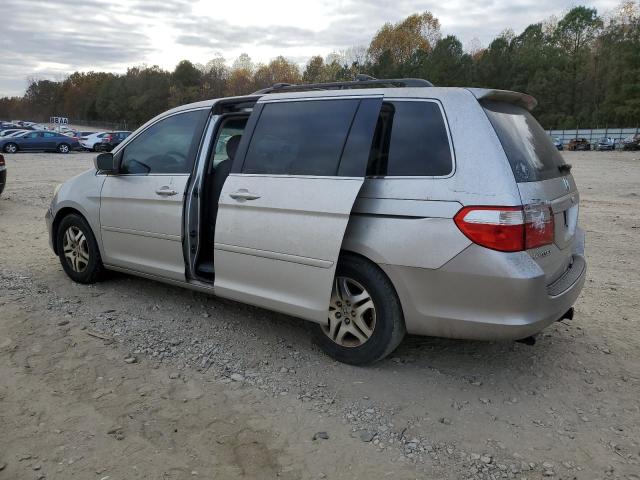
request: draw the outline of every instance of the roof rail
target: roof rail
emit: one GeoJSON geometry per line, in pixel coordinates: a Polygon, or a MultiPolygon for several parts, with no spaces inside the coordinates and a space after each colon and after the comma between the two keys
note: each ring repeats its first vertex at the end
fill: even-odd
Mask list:
{"type": "Polygon", "coordinates": [[[368,75],[358,74],[355,81],[334,82],[305,84],[299,84],[277,83],[269,87],[256,91],[251,95],[286,92],[293,92],[315,90],[336,90],[351,89],[374,88],[422,87],[433,87],[434,85],[427,80],[414,78],[394,79],[377,79],[368,75]]]}

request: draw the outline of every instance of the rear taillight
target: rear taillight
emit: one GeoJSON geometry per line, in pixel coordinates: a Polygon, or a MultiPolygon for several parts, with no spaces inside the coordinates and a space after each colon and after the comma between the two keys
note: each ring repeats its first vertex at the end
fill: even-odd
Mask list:
{"type": "Polygon", "coordinates": [[[105,135],[102,140],[102,141],[106,143],[111,142],[112,138],[112,135],[105,135]]]}
{"type": "Polygon", "coordinates": [[[0,155],[0,167],[5,166],[5,160],[3,155],[1,153],[0,155]]]}
{"type": "Polygon", "coordinates": [[[476,244],[495,250],[507,252],[521,251],[534,248],[553,243],[554,237],[554,226],[552,213],[550,207],[545,204],[534,204],[523,207],[471,206],[462,208],[454,217],[454,221],[463,234],[476,244]]]}
{"type": "Polygon", "coordinates": [[[549,205],[545,204],[529,204],[524,207],[525,227],[525,250],[535,248],[546,245],[552,244],[554,240],[554,220],[552,211],[549,205]]]}

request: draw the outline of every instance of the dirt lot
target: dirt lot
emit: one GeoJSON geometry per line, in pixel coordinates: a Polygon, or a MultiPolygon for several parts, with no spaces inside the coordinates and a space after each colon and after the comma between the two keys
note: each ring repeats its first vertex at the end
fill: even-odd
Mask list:
{"type": "Polygon", "coordinates": [[[303,321],[141,279],[120,275],[91,287],[69,282],[49,248],[43,216],[55,185],[89,167],[92,154],[20,154],[8,157],[8,187],[0,199],[0,479],[47,479],[310,478],[408,478],[640,478],[640,155],[636,153],[566,153],[581,191],[581,224],[587,231],[589,277],[572,322],[558,323],[546,330],[533,347],[515,343],[483,343],[409,337],[391,358],[371,368],[354,368],[331,361],[310,343],[303,321]]]}

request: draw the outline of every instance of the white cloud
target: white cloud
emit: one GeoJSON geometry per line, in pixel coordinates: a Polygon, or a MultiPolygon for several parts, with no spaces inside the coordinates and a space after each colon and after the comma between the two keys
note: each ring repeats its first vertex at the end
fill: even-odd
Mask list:
{"type": "MultiPolygon", "coordinates": [[[[0,96],[23,94],[27,77],[55,78],[77,70],[125,71],[127,66],[146,64],[172,69],[181,58],[204,63],[219,53],[230,61],[243,52],[249,53],[253,60],[265,62],[279,54],[299,60],[315,54],[325,55],[336,49],[345,49],[355,45],[366,45],[377,29],[385,22],[397,22],[412,13],[429,10],[441,21],[443,33],[457,35],[465,45],[475,37],[485,44],[507,27],[519,32],[530,23],[541,21],[552,15],[560,16],[575,3],[570,0],[513,0],[507,3],[488,0],[454,0],[446,3],[429,0],[321,0],[310,2],[295,0],[258,1],[242,0],[224,4],[207,0],[173,0],[169,2],[148,0],[34,0],[26,3],[22,0],[3,0],[1,9],[3,18],[8,19],[0,30],[0,96]]],[[[619,4],[618,0],[597,0],[588,4],[603,13],[619,4]]]]}

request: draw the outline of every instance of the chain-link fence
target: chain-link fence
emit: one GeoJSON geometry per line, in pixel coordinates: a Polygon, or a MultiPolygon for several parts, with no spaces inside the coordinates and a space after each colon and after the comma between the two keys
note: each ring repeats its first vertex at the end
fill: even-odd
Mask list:
{"type": "Polygon", "coordinates": [[[560,130],[548,130],[549,136],[560,139],[565,147],[571,139],[582,138],[586,139],[593,147],[600,139],[607,138],[615,141],[615,149],[621,149],[623,145],[623,141],[632,138],[640,133],[640,127],[637,126],[633,128],[603,128],[589,129],[579,128],[560,130]]]}

